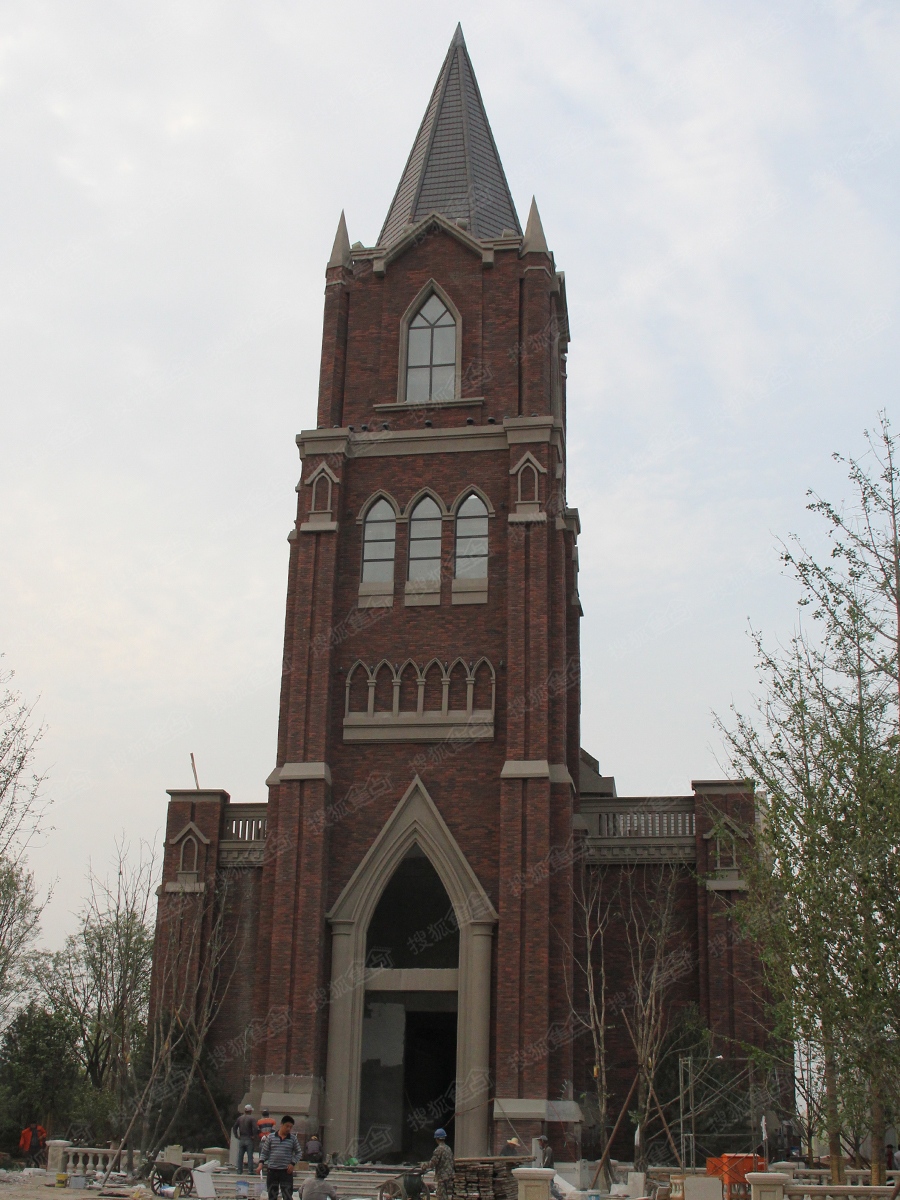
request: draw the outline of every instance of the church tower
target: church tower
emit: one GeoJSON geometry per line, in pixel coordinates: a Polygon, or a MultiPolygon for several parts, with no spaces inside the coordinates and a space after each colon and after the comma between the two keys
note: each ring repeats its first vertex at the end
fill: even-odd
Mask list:
{"type": "MultiPolygon", "coordinates": [[[[692,796],[618,797],[614,781],[579,744],[580,682],[577,513],[566,504],[566,295],[533,200],[523,234],[460,29],[456,30],[380,235],[372,247],[350,242],[343,214],[327,266],[317,426],[296,436],[302,465],[290,550],[277,754],[265,803],[234,803],[223,790],[170,790],[151,989],[151,1022],[203,1051],[221,1087],[255,1106],[294,1115],[300,1132],[321,1132],[327,1152],[387,1164],[428,1158],[435,1126],[445,1126],[458,1158],[495,1154],[512,1132],[524,1143],[546,1131],[561,1160],[598,1150],[599,1118],[574,1101],[593,1090],[595,1059],[569,998],[585,981],[575,953],[574,877],[651,898],[667,879],[673,931],[657,952],[680,969],[667,974],[666,1013],[698,1008],[723,1056],[741,1056],[767,1039],[759,962],[731,913],[741,891],[739,839],[753,835],[754,798],[747,780],[695,780],[692,796]]],[[[614,907],[602,963],[617,992],[607,1002],[626,1007],[644,968],[614,907]]],[[[605,1043],[611,1113],[627,1103],[637,1065],[624,1011],[605,1043]]],[[[615,1151],[628,1154],[633,1131],[622,1126],[615,1151]]]]}
{"type": "Polygon", "coordinates": [[[263,866],[254,1011],[258,1019],[283,1010],[281,1028],[253,1051],[251,1094],[323,1126],[326,1150],[388,1160],[424,1156],[436,1124],[446,1125],[459,1155],[484,1154],[504,1143],[512,1118],[521,1136],[575,1116],[563,957],[572,936],[569,862],[579,749],[579,605],[576,583],[577,513],[566,506],[565,369],[568,330],[564,281],[548,248],[534,201],[523,236],[460,27],[450,46],[377,244],[350,243],[343,214],[327,267],[317,426],[296,436],[303,467],[290,558],[277,763],[269,779],[267,862],[263,866]]]}
{"type": "Polygon", "coordinates": [[[377,243],[351,246],[343,214],[327,266],[317,426],[296,436],[302,467],[290,554],[277,754],[265,804],[232,804],[226,791],[172,790],[154,956],[152,1013],[196,1026],[223,1082],[257,1106],[292,1114],[306,1130],[320,1129],[328,1152],[391,1163],[430,1156],[433,1128],[444,1125],[458,1156],[495,1152],[514,1129],[521,1140],[577,1123],[566,977],[571,978],[573,827],[579,780],[579,605],[576,577],[577,513],[566,506],[565,366],[568,332],[564,281],[548,248],[534,201],[522,233],[462,34],[457,28],[377,243]]]}

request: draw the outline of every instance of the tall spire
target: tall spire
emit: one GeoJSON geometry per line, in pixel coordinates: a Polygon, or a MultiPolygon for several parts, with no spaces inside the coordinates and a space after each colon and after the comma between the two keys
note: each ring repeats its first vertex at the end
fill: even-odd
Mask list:
{"type": "Polygon", "coordinates": [[[435,211],[453,220],[467,220],[469,233],[480,239],[497,238],[506,230],[522,233],[464,40],[461,25],[457,27],[377,244],[388,246],[411,224],[435,211]]]}
{"type": "Polygon", "coordinates": [[[351,260],[351,249],[344,211],[342,210],[330,258],[327,267],[348,266],[351,260]]]}
{"type": "Polygon", "coordinates": [[[522,245],[522,253],[535,252],[549,253],[542,225],[535,198],[533,196],[527,221],[525,234],[522,245]]]}

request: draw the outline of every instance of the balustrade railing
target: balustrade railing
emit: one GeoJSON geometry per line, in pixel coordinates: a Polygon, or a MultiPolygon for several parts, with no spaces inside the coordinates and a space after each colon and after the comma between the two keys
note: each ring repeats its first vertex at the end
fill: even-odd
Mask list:
{"type": "MultiPolygon", "coordinates": [[[[892,1183],[885,1186],[876,1186],[850,1183],[840,1184],[821,1182],[812,1183],[798,1177],[794,1169],[788,1171],[786,1163],[784,1171],[773,1170],[768,1172],[748,1173],[746,1178],[751,1190],[751,1200],[824,1200],[828,1197],[833,1197],[837,1200],[844,1200],[849,1197],[856,1197],[860,1200],[870,1200],[892,1197],[896,1191],[892,1183]]],[[[818,1176],[818,1172],[809,1171],[803,1173],[818,1176]]],[[[776,1168],[782,1164],[773,1164],[776,1168]]]]}
{"type": "Polygon", "coordinates": [[[251,805],[238,807],[231,804],[226,811],[225,820],[224,839],[233,841],[254,842],[264,841],[266,837],[267,827],[266,805],[251,805]]]}
{"type": "Polygon", "coordinates": [[[806,1198],[812,1199],[831,1196],[838,1197],[870,1197],[891,1196],[894,1191],[893,1184],[885,1186],[879,1185],[871,1185],[849,1184],[837,1185],[828,1183],[818,1184],[809,1184],[802,1182],[794,1182],[784,1187],[784,1197],[806,1198]]]}
{"type": "Polygon", "coordinates": [[[603,811],[598,812],[599,824],[597,836],[604,839],[627,838],[654,838],[665,839],[685,837],[693,837],[695,832],[695,813],[690,810],[637,810],[603,811]]]}
{"type": "MultiPolygon", "coordinates": [[[[118,1150],[107,1148],[69,1146],[60,1148],[59,1163],[57,1170],[69,1174],[89,1174],[93,1173],[104,1174],[117,1157],[124,1159],[124,1154],[118,1150]]],[[[48,1169],[51,1169],[48,1161],[48,1169]]]]}

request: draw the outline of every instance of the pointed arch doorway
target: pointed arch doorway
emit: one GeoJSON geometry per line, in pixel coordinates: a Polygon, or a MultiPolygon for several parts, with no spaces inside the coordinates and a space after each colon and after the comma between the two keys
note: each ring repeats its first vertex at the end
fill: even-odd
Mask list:
{"type": "Polygon", "coordinates": [[[420,779],[415,778],[327,916],[333,933],[326,1085],[326,1149],[382,1159],[416,1153],[420,1133],[433,1131],[435,1109],[414,1103],[446,1077],[453,1080],[435,1097],[452,1115],[456,1154],[481,1155],[488,1150],[490,997],[492,936],[498,915],[420,779]]]}

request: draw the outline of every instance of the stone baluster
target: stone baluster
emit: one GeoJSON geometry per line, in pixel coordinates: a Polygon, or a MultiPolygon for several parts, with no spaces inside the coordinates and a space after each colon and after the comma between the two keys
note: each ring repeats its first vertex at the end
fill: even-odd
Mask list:
{"type": "Polygon", "coordinates": [[[512,1172],[518,1183],[518,1200],[550,1200],[550,1185],[555,1173],[553,1169],[526,1167],[514,1168],[512,1172]]]}
{"type": "Polygon", "coordinates": [[[792,1177],[786,1173],[778,1172],[750,1172],[745,1176],[751,1190],[751,1200],[784,1200],[785,1192],[785,1187],[793,1182],[792,1177]]]}
{"type": "Polygon", "coordinates": [[[47,1141],[48,1156],[47,1171],[54,1174],[66,1172],[66,1161],[64,1155],[64,1149],[72,1144],[68,1141],[63,1139],[51,1139],[47,1141]]]}

